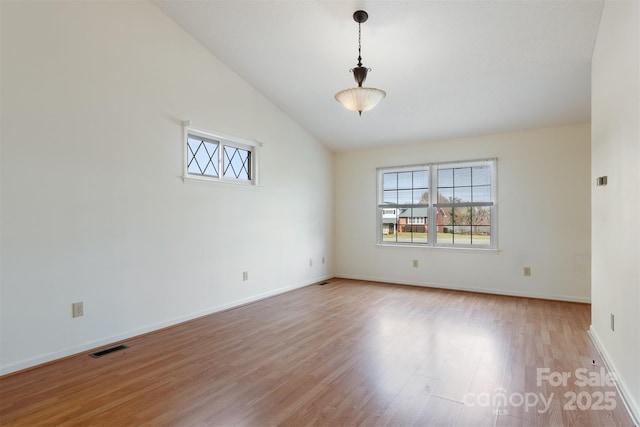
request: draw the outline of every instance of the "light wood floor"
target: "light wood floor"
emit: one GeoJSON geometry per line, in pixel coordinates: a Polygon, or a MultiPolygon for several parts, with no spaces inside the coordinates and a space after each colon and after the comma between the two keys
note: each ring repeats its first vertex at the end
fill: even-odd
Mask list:
{"type": "Polygon", "coordinates": [[[584,368],[597,378],[602,363],[587,335],[590,318],[590,305],[342,280],[334,280],[325,286],[315,285],[126,341],[130,348],[95,360],[84,354],[0,379],[0,421],[2,425],[153,425],[182,426],[205,425],[332,425],[578,426],[633,426],[612,386],[576,386],[575,369],[584,368]],[[566,387],[543,380],[538,384],[537,368],[548,368],[550,374],[571,373],[566,387]],[[506,405],[490,405],[501,395],[506,397],[506,405]],[[551,402],[547,409],[540,399],[536,405],[533,397],[551,402]],[[571,392],[577,397],[572,410],[571,392]]]}

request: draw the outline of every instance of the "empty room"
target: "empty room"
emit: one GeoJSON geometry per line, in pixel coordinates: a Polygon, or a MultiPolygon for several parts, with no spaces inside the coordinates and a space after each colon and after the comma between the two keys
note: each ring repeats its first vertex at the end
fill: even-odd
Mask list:
{"type": "Polygon", "coordinates": [[[191,426],[352,425],[381,426],[638,426],[640,417],[640,2],[634,0],[327,1],[323,0],[241,1],[222,0],[54,1],[0,0],[0,211],[0,425],[191,426]]]}

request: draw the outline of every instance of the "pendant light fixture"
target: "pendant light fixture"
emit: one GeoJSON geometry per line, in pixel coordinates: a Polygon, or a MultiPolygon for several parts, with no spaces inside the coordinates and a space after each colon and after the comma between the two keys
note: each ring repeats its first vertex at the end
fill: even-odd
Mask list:
{"type": "Polygon", "coordinates": [[[363,10],[359,10],[353,13],[353,20],[358,23],[358,59],[357,67],[350,70],[353,74],[358,87],[343,90],[335,94],[335,99],[343,105],[346,109],[356,112],[361,116],[363,111],[367,111],[375,107],[386,95],[385,91],[375,88],[361,87],[366,80],[367,74],[370,69],[362,65],[361,50],[361,24],[367,21],[369,15],[363,10]]]}

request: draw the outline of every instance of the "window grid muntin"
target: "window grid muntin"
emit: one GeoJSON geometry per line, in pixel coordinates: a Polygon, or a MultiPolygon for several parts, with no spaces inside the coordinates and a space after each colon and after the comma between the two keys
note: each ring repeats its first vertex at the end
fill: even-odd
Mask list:
{"type": "Polygon", "coordinates": [[[467,247],[492,246],[492,218],[493,206],[459,206],[453,205],[444,209],[446,213],[446,220],[443,226],[445,232],[437,235],[437,244],[456,247],[461,246],[467,247]]]}
{"type": "Polygon", "coordinates": [[[244,180],[251,180],[251,170],[250,166],[251,158],[251,151],[249,150],[234,146],[226,145],[224,147],[224,156],[223,165],[224,169],[223,176],[227,178],[232,178],[244,180]],[[232,155],[228,155],[231,151],[232,155]]]}
{"type": "Polygon", "coordinates": [[[489,165],[475,166],[466,165],[459,167],[437,167],[437,177],[438,193],[448,200],[449,203],[466,203],[484,201],[488,200],[479,200],[488,196],[490,202],[491,198],[491,168],[489,165]],[[487,184],[483,178],[484,174],[484,178],[489,174],[489,180],[487,184]],[[481,175],[481,171],[486,171],[483,175],[481,175]],[[477,178],[478,182],[474,182],[477,178]]]}
{"type": "Polygon", "coordinates": [[[385,203],[390,203],[398,205],[412,205],[422,203],[426,193],[426,199],[428,204],[429,178],[429,169],[420,169],[422,170],[402,171],[397,171],[384,173],[382,178],[383,182],[383,199],[385,203]]]}
{"type": "Polygon", "coordinates": [[[189,134],[187,142],[187,170],[189,173],[212,177],[218,177],[218,153],[220,142],[210,139],[189,134]],[[209,168],[213,169],[213,174],[207,172],[209,168]],[[198,171],[191,168],[194,163],[198,171]],[[204,168],[200,165],[201,161],[205,163],[204,168]],[[194,152],[194,146],[196,147],[194,152]]]}

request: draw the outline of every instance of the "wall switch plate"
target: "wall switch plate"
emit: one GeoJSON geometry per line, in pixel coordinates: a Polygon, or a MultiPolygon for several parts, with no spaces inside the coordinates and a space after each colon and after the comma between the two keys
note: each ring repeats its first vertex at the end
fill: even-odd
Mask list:
{"type": "Polygon", "coordinates": [[[615,331],[615,315],[612,313],[610,316],[610,326],[612,331],[615,331]]]}
{"type": "Polygon", "coordinates": [[[243,281],[247,281],[248,279],[248,271],[244,271],[243,274],[243,281]]]}
{"type": "Polygon", "coordinates": [[[83,308],[83,302],[75,302],[77,303],[72,303],[72,317],[80,317],[84,315],[83,308]]]}
{"type": "Polygon", "coordinates": [[[529,267],[524,267],[523,270],[523,275],[526,276],[531,276],[531,268],[529,267]]]}

